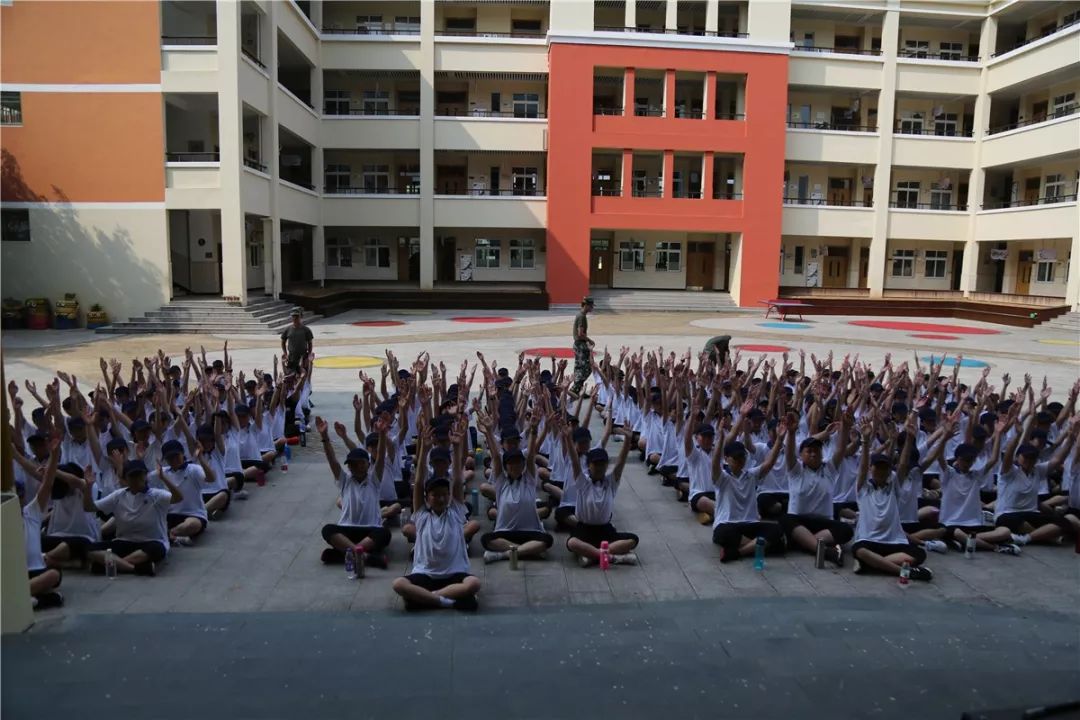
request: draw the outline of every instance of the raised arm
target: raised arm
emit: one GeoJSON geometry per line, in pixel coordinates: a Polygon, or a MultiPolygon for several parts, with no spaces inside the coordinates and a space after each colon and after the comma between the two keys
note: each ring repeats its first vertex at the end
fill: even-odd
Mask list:
{"type": "Polygon", "coordinates": [[[624,469],[629,452],[631,443],[631,434],[629,430],[625,428],[620,429],[619,433],[624,439],[612,473],[612,479],[616,484],[620,483],[622,474],[624,469]]]}

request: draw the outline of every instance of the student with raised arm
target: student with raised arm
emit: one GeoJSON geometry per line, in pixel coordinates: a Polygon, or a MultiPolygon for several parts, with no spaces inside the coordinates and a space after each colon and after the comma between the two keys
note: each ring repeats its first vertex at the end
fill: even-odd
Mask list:
{"type": "Polygon", "coordinates": [[[151,474],[148,479],[151,486],[155,487],[167,477],[175,487],[179,488],[183,499],[171,505],[167,517],[167,523],[170,542],[174,545],[188,546],[207,528],[208,514],[202,495],[214,482],[212,471],[201,456],[201,446],[197,446],[195,452],[198,463],[188,462],[182,444],[177,440],[169,440],[162,445],[162,456],[165,462],[164,468],[159,465],[157,472],[151,474]]]}
{"type": "Polygon", "coordinates": [[[833,453],[827,461],[822,458],[822,441],[812,435],[800,442],[798,457],[795,448],[795,431],[786,434],[786,464],[789,486],[789,512],[781,521],[788,538],[788,547],[796,547],[809,554],[815,554],[818,540],[823,540],[828,548],[826,558],[838,566],[843,564],[842,545],[851,539],[853,532],[849,525],[834,519],[832,501],[838,470],[846,449],[848,416],[845,412],[838,437],[833,440],[833,453]]]}
{"type": "MultiPolygon", "coordinates": [[[[323,550],[321,557],[323,563],[331,564],[343,562],[347,551],[358,546],[364,548],[366,564],[383,568],[387,567],[385,548],[389,545],[391,538],[390,532],[384,527],[379,500],[379,481],[371,471],[370,456],[366,449],[357,447],[347,453],[344,470],[340,465],[331,442],[326,421],[316,415],[315,428],[319,434],[329,468],[340,493],[341,513],[338,523],[324,525],[320,534],[330,547],[323,550]]],[[[379,423],[378,428],[385,433],[385,427],[379,423]]]]}
{"type": "Polygon", "coordinates": [[[586,456],[587,472],[583,472],[577,449],[573,444],[569,445],[576,496],[575,514],[578,520],[566,545],[567,549],[578,557],[579,563],[583,568],[598,563],[601,556],[600,544],[605,541],[609,543],[608,549],[613,563],[636,564],[638,558],[634,552],[640,539],[632,533],[617,531],[612,523],[615,496],[618,490],[630,447],[630,432],[625,428],[619,432],[625,438],[613,470],[608,475],[609,455],[602,447],[589,450],[586,456]]]}
{"type": "Polygon", "coordinates": [[[859,512],[854,543],[852,547],[855,574],[861,574],[870,569],[889,575],[900,576],[904,562],[910,566],[910,579],[929,582],[934,577],[929,568],[921,567],[927,557],[924,549],[909,541],[901,525],[899,511],[900,480],[893,471],[891,458],[886,455],[869,453],[873,432],[873,423],[867,420],[863,422],[860,431],[863,438],[859,471],[856,482],[856,491],[859,512]]]}
{"type": "Polygon", "coordinates": [[[455,461],[451,476],[428,476],[427,452],[434,439],[427,417],[421,416],[418,428],[417,477],[413,492],[413,518],[417,529],[412,572],[396,579],[392,586],[395,593],[402,597],[407,610],[429,608],[454,608],[474,611],[477,607],[476,596],[480,589],[480,580],[471,574],[466,542],[463,531],[466,520],[462,477],[463,461],[460,443],[467,430],[467,421],[462,415],[451,435],[455,461]]]}
{"type": "MultiPolygon", "coordinates": [[[[535,460],[538,449],[539,406],[535,406],[528,427],[529,446],[526,455],[519,449],[492,455],[492,473],[497,504],[497,513],[494,531],[481,536],[485,564],[508,559],[512,548],[516,547],[519,558],[542,558],[554,541],[553,536],[545,532],[536,507],[536,500],[539,482],[535,460]]],[[[477,418],[477,424],[485,435],[490,447],[495,447],[491,417],[482,412],[477,418]]]]}
{"type": "Polygon", "coordinates": [[[39,481],[36,493],[28,496],[27,484],[16,481],[16,489],[22,508],[23,525],[30,593],[34,610],[63,606],[64,598],[58,590],[62,582],[62,571],[58,568],[47,568],[42,552],[41,531],[43,516],[52,494],[52,490],[61,451],[61,438],[56,436],[48,440],[48,457],[46,465],[40,472],[36,469],[32,472],[39,481]]]}

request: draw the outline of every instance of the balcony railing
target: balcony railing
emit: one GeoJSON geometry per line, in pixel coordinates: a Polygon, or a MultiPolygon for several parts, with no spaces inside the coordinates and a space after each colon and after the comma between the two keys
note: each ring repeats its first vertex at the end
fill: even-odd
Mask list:
{"type": "Polygon", "coordinates": [[[920,59],[929,59],[945,61],[970,62],[978,62],[980,58],[976,55],[965,55],[953,52],[937,52],[937,53],[919,50],[905,49],[898,50],[898,57],[920,59]]]}
{"type": "Polygon", "coordinates": [[[400,194],[415,195],[420,193],[420,187],[416,183],[402,186],[384,186],[376,187],[326,186],[324,190],[324,194],[331,195],[385,195],[400,194]]]}
{"type": "Polygon", "coordinates": [[[1021,199],[1013,201],[992,201],[981,206],[984,209],[999,209],[1019,207],[1026,207],[1064,203],[1077,201],[1078,195],[1075,193],[1072,194],[1043,197],[1032,199],[1021,199]]]}
{"type": "Polygon", "coordinates": [[[660,198],[663,196],[663,192],[662,188],[654,189],[648,189],[634,188],[632,191],[632,197],[645,198],[660,198]]]}
{"type": "Polygon", "coordinates": [[[267,66],[255,55],[255,53],[246,48],[241,47],[241,50],[244,56],[250,60],[263,70],[267,70],[267,66]]]}
{"type": "Polygon", "coordinates": [[[365,116],[390,117],[415,117],[420,115],[419,107],[393,108],[351,108],[347,109],[337,108],[326,109],[324,105],[324,115],[336,117],[365,116]]]}
{"type": "Polygon", "coordinates": [[[216,36],[196,36],[186,35],[182,36],[164,35],[161,38],[161,45],[180,45],[203,46],[212,46],[217,44],[217,40],[216,36]]]}
{"type": "Polygon", "coordinates": [[[546,113],[534,112],[500,111],[478,109],[461,110],[450,108],[444,108],[435,115],[439,117],[489,117],[519,119],[546,119],[546,113]]]}
{"type": "Polygon", "coordinates": [[[855,55],[880,56],[883,52],[879,49],[867,49],[844,47],[835,47],[811,45],[797,45],[793,46],[794,51],[800,52],[823,53],[851,54],[855,55]]]}
{"type": "Polygon", "coordinates": [[[610,196],[614,197],[621,196],[622,192],[621,185],[610,186],[600,185],[594,185],[592,191],[592,195],[601,197],[610,196]]]}
{"type": "Polygon", "coordinates": [[[1080,104],[1074,103],[1057,109],[1045,115],[1038,115],[1032,118],[1004,125],[989,128],[987,133],[991,135],[1011,130],[1038,124],[1054,119],[1073,115],[1080,111],[1080,104]]]}
{"type": "Polygon", "coordinates": [[[280,176],[280,180],[305,189],[313,191],[316,189],[314,185],[308,182],[284,176],[280,176]]]}
{"type": "Polygon", "coordinates": [[[621,107],[594,107],[594,115],[615,116],[622,116],[625,108],[621,107]]]}
{"type": "Polygon", "coordinates": [[[421,33],[419,27],[406,27],[386,26],[380,27],[361,26],[353,28],[323,28],[321,33],[331,35],[377,35],[381,36],[390,35],[413,35],[417,36],[421,33]]]}
{"type": "Polygon", "coordinates": [[[661,117],[665,114],[663,108],[659,108],[647,107],[649,108],[636,107],[633,114],[638,117],[661,117]]]}
{"type": "Polygon", "coordinates": [[[897,123],[895,130],[895,134],[906,135],[937,136],[942,137],[972,137],[973,133],[971,128],[951,129],[947,128],[925,127],[918,129],[912,127],[904,128],[901,123],[897,123]]]}
{"type": "Polygon", "coordinates": [[[720,200],[743,200],[743,193],[738,193],[728,192],[721,190],[714,190],[713,199],[720,200]]]}
{"type": "Polygon", "coordinates": [[[789,128],[837,131],[858,132],[877,132],[877,126],[871,126],[853,125],[824,122],[807,123],[790,121],[786,124],[789,128]]]}
{"type": "Polygon", "coordinates": [[[514,196],[521,197],[544,197],[545,193],[543,188],[538,187],[536,188],[500,188],[496,189],[486,188],[477,188],[457,189],[435,192],[439,195],[486,197],[514,196]]]}
{"type": "Polygon", "coordinates": [[[215,151],[213,152],[166,152],[166,162],[184,163],[207,162],[220,162],[220,153],[215,151]]]}
{"type": "Polygon", "coordinates": [[[683,35],[703,37],[746,38],[750,36],[746,33],[730,31],[716,31],[681,29],[671,29],[652,27],[597,26],[594,31],[603,32],[616,32],[683,35]]]}
{"type": "Polygon", "coordinates": [[[1050,36],[1070,27],[1080,24],[1080,14],[1073,19],[1054,28],[1022,41],[1010,48],[993,53],[990,57],[996,57],[1008,53],[1032,43],[1043,38],[1050,36]]]}
{"type": "Polygon", "coordinates": [[[244,166],[266,173],[268,171],[268,167],[254,158],[244,158],[244,166]]]}
{"type": "Polygon", "coordinates": [[[831,200],[824,198],[788,197],[784,197],[782,202],[786,205],[793,205],[829,207],[872,207],[872,202],[868,202],[860,200],[849,200],[845,201],[837,200],[831,200]]]}
{"type": "Polygon", "coordinates": [[[715,115],[715,119],[720,120],[744,120],[746,116],[744,113],[718,113],[715,115]]]}
{"type": "Polygon", "coordinates": [[[889,208],[896,209],[933,210],[942,211],[967,211],[967,204],[945,204],[932,202],[928,203],[891,200],[889,204],[889,208]]]}
{"type": "Polygon", "coordinates": [[[528,31],[514,30],[507,32],[496,32],[469,30],[436,30],[434,35],[448,37],[472,37],[495,38],[514,38],[537,39],[546,38],[546,33],[542,31],[528,31]]]}
{"type": "Polygon", "coordinates": [[[701,189],[673,189],[673,197],[683,199],[700,199],[703,197],[703,193],[701,189]]]}
{"type": "Polygon", "coordinates": [[[676,109],[674,117],[680,119],[703,119],[705,116],[703,111],[699,110],[682,110],[676,109]]]}

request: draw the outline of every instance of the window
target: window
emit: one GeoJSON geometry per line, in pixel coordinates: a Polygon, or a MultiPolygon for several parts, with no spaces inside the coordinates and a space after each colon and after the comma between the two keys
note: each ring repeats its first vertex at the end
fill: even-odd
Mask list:
{"type": "Polygon", "coordinates": [[[623,272],[639,272],[644,271],[644,242],[629,241],[620,243],[619,260],[619,269],[623,272]]]}
{"type": "Polygon", "coordinates": [[[350,92],[346,90],[326,90],[324,94],[324,113],[328,115],[346,115],[350,114],[350,92]]]}
{"type": "Polygon", "coordinates": [[[951,197],[952,193],[951,188],[951,183],[944,184],[944,188],[941,184],[935,183],[931,184],[930,205],[930,209],[947,210],[951,208],[951,197]]]}
{"type": "Polygon", "coordinates": [[[534,167],[512,167],[513,194],[532,196],[538,195],[538,170],[534,167]]]}
{"type": "Polygon", "coordinates": [[[362,185],[366,193],[385,193],[390,192],[389,181],[389,165],[362,165],[362,185]]]}
{"type": "Polygon", "coordinates": [[[409,91],[403,90],[398,92],[397,111],[399,115],[419,115],[420,95],[419,91],[409,91]]]}
{"type": "Polygon", "coordinates": [[[381,238],[370,238],[365,241],[364,254],[364,263],[366,267],[390,268],[390,249],[381,238]]]}
{"type": "Polygon", "coordinates": [[[512,19],[512,34],[541,35],[541,20],[537,19],[512,19]]]}
{"type": "Polygon", "coordinates": [[[929,42],[924,40],[906,40],[903,55],[910,57],[925,58],[929,55],[929,42]]]}
{"type": "Polygon", "coordinates": [[[364,91],[362,101],[363,111],[365,115],[390,115],[389,98],[389,91],[375,91],[364,91]]]}
{"type": "Polygon", "coordinates": [[[681,270],[681,242],[658,242],[656,246],[655,257],[655,269],[658,271],[665,271],[676,272],[681,270]]]}
{"type": "Polygon", "coordinates": [[[924,272],[924,276],[928,278],[944,278],[946,275],[946,267],[948,255],[948,251],[938,250],[929,250],[925,252],[924,272]]]}
{"type": "Polygon", "coordinates": [[[247,255],[249,268],[258,268],[262,263],[262,243],[249,243],[247,246],[247,255]]]}
{"type": "Polygon", "coordinates": [[[418,194],[420,191],[420,170],[419,165],[406,165],[399,168],[399,173],[398,192],[402,192],[410,194],[418,194]]]}
{"type": "Polygon", "coordinates": [[[344,267],[352,267],[352,254],[351,241],[347,238],[327,238],[325,241],[325,256],[327,266],[344,267]]]}
{"type": "Polygon", "coordinates": [[[795,246],[794,251],[794,268],[793,270],[794,274],[800,275],[804,274],[804,246],[795,246]]]}
{"type": "Polygon", "coordinates": [[[493,269],[497,269],[500,267],[501,251],[501,240],[490,240],[477,238],[475,242],[475,258],[474,267],[478,269],[482,268],[493,269]]]}
{"type": "Polygon", "coordinates": [[[1074,111],[1076,107],[1075,102],[1076,96],[1075,92],[1071,92],[1053,97],[1053,103],[1052,112],[1055,117],[1059,117],[1067,115],[1074,111]]]}
{"type": "Polygon", "coordinates": [[[445,27],[447,31],[459,32],[468,31],[475,31],[476,22],[475,18],[458,18],[448,17],[445,21],[445,27]]]}
{"type": "Polygon", "coordinates": [[[934,134],[938,136],[957,136],[957,127],[958,117],[956,113],[942,113],[934,118],[934,134]]]}
{"type": "Polygon", "coordinates": [[[901,118],[899,134],[909,134],[920,135],[923,131],[923,115],[920,113],[914,113],[901,118]]]}
{"type": "Polygon", "coordinates": [[[896,207],[901,208],[917,208],[919,201],[920,182],[916,181],[897,181],[896,200],[896,207]]]}
{"type": "Polygon", "coordinates": [[[413,16],[396,16],[394,22],[394,30],[399,33],[416,34],[420,33],[420,18],[413,16]]]}
{"type": "Polygon", "coordinates": [[[0,221],[0,233],[3,241],[27,242],[31,240],[30,230],[29,213],[28,209],[5,209],[0,212],[1,216],[0,221]]]}
{"type": "Polygon", "coordinates": [[[535,118],[539,117],[539,95],[536,93],[513,93],[513,112],[515,118],[535,118]]]}
{"type": "Polygon", "coordinates": [[[1061,174],[1046,175],[1044,196],[1047,203],[1059,202],[1064,200],[1065,192],[1065,176],[1061,174]]]}
{"type": "Polygon", "coordinates": [[[339,164],[327,164],[325,176],[325,192],[332,193],[351,187],[351,169],[349,165],[339,164]]]}
{"type": "Polygon", "coordinates": [[[356,27],[358,31],[365,33],[380,33],[383,28],[382,15],[358,15],[356,18],[356,27]]]}
{"type": "Polygon", "coordinates": [[[1036,266],[1036,281],[1049,283],[1054,282],[1055,266],[1055,261],[1039,261],[1036,266]]]}
{"type": "Polygon", "coordinates": [[[949,60],[961,60],[963,57],[963,44],[956,42],[941,42],[939,45],[939,54],[942,59],[949,60]]]}
{"type": "Polygon", "coordinates": [[[530,269],[535,267],[535,241],[532,239],[512,239],[509,241],[510,253],[510,268],[530,269]]]}
{"type": "Polygon", "coordinates": [[[896,250],[893,255],[891,275],[894,277],[913,277],[914,273],[915,250],[896,250]]]}
{"type": "Polygon", "coordinates": [[[0,95],[0,125],[22,125],[21,96],[21,92],[2,92],[0,95]]]}

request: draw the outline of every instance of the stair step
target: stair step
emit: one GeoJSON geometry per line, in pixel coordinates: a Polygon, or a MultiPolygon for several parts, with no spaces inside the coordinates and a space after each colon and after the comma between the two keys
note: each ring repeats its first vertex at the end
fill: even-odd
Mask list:
{"type": "MultiPolygon", "coordinates": [[[[290,315],[296,305],[266,296],[254,297],[244,306],[224,302],[221,298],[179,298],[158,309],[147,312],[143,316],[115,322],[96,331],[103,334],[158,333],[266,334],[278,333],[291,323],[290,315]]],[[[305,311],[303,318],[308,322],[322,317],[305,311]]]]}

